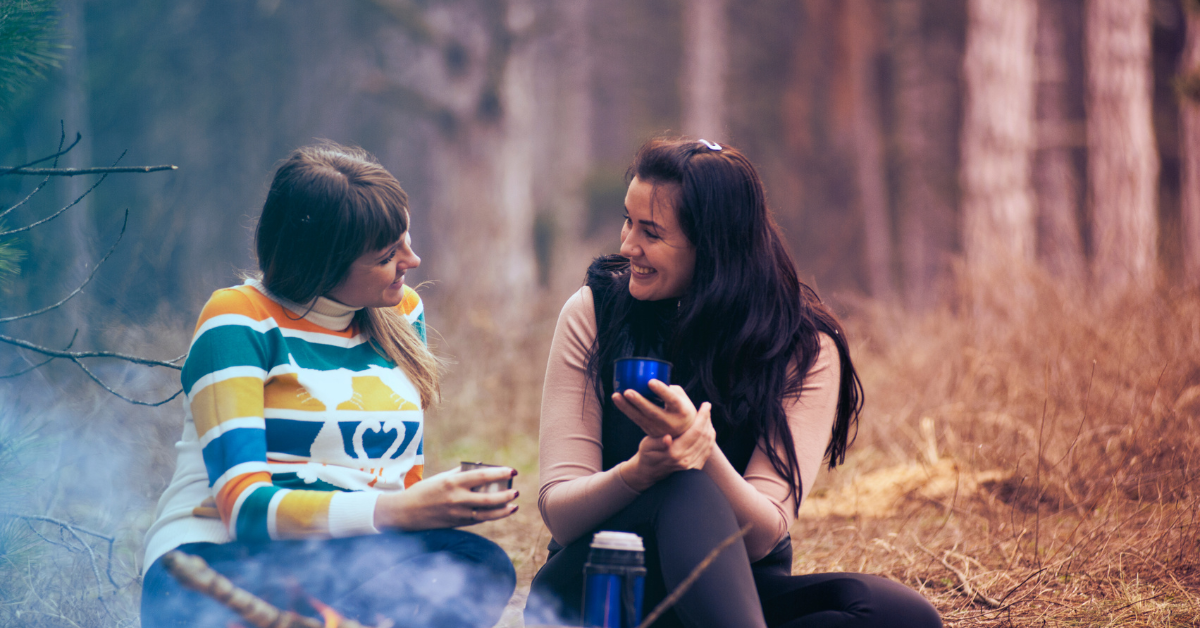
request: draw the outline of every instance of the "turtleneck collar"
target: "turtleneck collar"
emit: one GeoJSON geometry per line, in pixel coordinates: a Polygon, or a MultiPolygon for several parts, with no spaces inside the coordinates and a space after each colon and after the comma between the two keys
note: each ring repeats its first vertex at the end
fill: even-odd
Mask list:
{"type": "Polygon", "coordinates": [[[332,331],[342,331],[349,327],[355,314],[360,308],[352,307],[322,296],[318,297],[308,304],[299,304],[279,296],[268,290],[258,278],[247,278],[245,284],[251,286],[293,313],[319,326],[332,331]]]}

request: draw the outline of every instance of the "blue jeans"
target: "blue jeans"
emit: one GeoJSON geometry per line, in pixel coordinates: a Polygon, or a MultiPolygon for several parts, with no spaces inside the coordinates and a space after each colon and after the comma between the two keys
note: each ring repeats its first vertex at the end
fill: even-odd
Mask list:
{"type": "MultiPolygon", "coordinates": [[[[345,616],[373,626],[382,618],[392,619],[398,628],[409,626],[448,627],[479,627],[495,625],[515,588],[515,571],[505,552],[489,540],[461,530],[443,529],[417,532],[387,532],[377,535],[314,541],[275,541],[267,543],[188,544],[177,549],[200,557],[236,585],[283,609],[319,618],[311,600],[327,604],[345,616]]],[[[182,588],[164,568],[160,557],[144,575],[141,614],[142,628],[197,626],[224,628],[234,621],[249,625],[221,604],[204,595],[182,588]]]]}

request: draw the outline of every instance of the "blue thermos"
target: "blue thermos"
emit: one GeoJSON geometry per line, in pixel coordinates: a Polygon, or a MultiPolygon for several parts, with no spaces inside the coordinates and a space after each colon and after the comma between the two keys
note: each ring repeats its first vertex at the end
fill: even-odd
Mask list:
{"type": "Polygon", "coordinates": [[[644,565],[644,549],[641,537],[633,533],[609,531],[595,533],[590,549],[588,560],[584,567],[583,626],[589,628],[635,628],[640,624],[646,571],[644,565]]]}

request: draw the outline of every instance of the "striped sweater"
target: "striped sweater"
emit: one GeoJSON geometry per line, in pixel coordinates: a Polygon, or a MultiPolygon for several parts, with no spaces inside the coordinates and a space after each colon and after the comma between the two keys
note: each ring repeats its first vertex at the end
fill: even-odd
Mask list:
{"type": "MultiPolygon", "coordinates": [[[[306,309],[268,296],[261,284],[251,279],[246,285],[216,291],[202,310],[182,374],[185,416],[175,475],[160,501],[153,526],[147,533],[144,567],[169,550],[186,543],[341,537],[377,533],[373,523],[375,501],[381,492],[402,490],[423,478],[423,413],[418,392],[401,369],[379,355],[353,326],[340,331],[323,327],[330,319],[311,314],[301,318],[306,309]]],[[[425,339],[423,307],[417,293],[406,286],[399,309],[425,339]]]]}

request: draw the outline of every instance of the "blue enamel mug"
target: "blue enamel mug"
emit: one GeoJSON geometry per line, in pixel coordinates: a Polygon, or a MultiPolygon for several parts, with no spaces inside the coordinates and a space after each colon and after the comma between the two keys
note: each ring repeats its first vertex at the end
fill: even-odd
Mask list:
{"type": "Polygon", "coordinates": [[[649,400],[661,405],[663,401],[649,389],[649,380],[657,379],[667,385],[671,385],[671,377],[672,363],[666,361],[644,357],[618,358],[614,364],[614,391],[619,393],[632,388],[649,400]]]}

